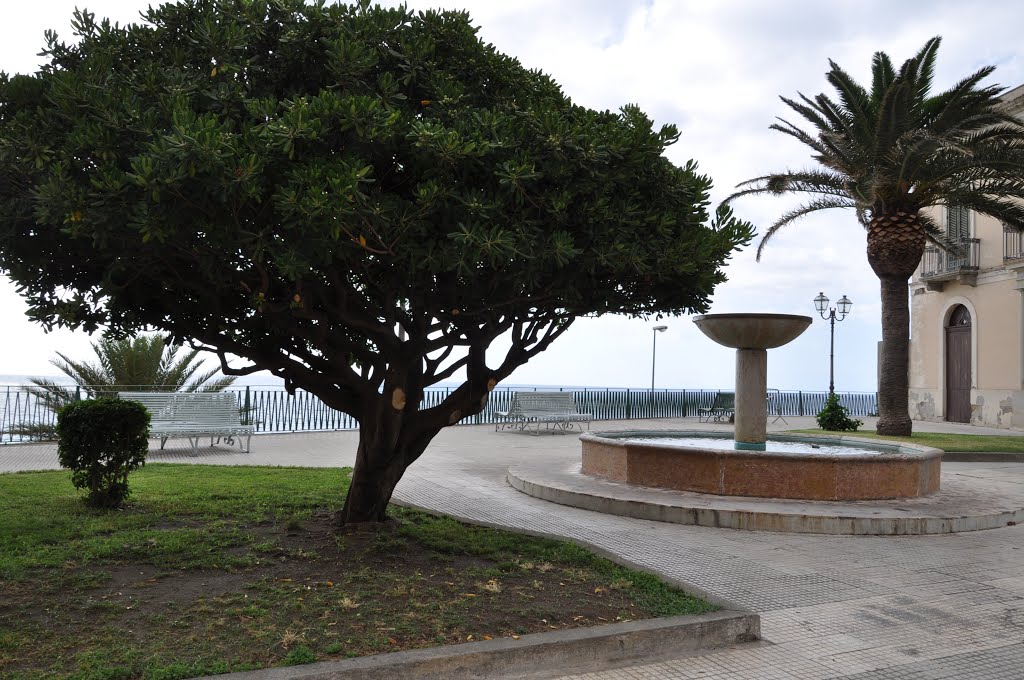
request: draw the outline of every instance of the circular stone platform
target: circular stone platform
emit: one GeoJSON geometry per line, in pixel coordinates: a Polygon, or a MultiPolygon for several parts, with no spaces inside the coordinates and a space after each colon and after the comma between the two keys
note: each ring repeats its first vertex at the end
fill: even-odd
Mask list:
{"type": "Polygon", "coordinates": [[[840,502],[734,497],[642,487],[597,478],[582,474],[580,461],[527,464],[510,467],[507,474],[508,483],[521,492],[550,502],[611,514],[643,519],[709,527],[804,533],[869,535],[905,535],[950,533],[997,528],[1024,522],[1024,470],[1010,474],[998,467],[981,467],[967,463],[956,463],[943,466],[940,491],[927,497],[881,501],[848,501],[840,502]]]}

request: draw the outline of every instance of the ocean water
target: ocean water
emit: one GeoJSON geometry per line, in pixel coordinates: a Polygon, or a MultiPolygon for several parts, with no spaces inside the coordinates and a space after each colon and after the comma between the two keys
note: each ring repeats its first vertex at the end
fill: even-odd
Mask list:
{"type": "MultiPolygon", "coordinates": [[[[244,389],[248,387],[253,389],[272,390],[284,390],[283,380],[270,375],[250,375],[238,377],[230,389],[244,389]]],[[[517,390],[558,391],[616,389],[627,389],[618,387],[567,385],[548,385],[505,383],[500,383],[496,389],[501,390],[517,390]]],[[[41,377],[55,382],[60,385],[74,386],[76,382],[64,375],[35,376],[12,374],[0,374],[0,388],[7,387],[17,387],[30,385],[30,377],[41,377]]],[[[462,383],[451,381],[445,381],[429,388],[433,390],[454,389],[462,383]]],[[[678,390],[667,390],[659,388],[658,393],[669,391],[673,392],[678,390]]],[[[641,390],[645,388],[637,387],[629,389],[641,390]]]]}

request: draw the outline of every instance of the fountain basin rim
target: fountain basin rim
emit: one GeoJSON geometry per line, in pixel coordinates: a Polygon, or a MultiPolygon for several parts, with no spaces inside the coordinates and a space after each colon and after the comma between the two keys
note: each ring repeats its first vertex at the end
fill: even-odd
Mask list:
{"type": "Polygon", "coordinates": [[[715,342],[724,346],[739,349],[752,349],[767,350],[787,344],[802,334],[813,323],[811,316],[771,313],[724,313],[700,315],[693,317],[692,321],[701,332],[715,342]]]}
{"type": "MultiPolygon", "coordinates": [[[[816,450],[798,451],[717,449],[712,447],[634,439],[629,437],[697,437],[709,442],[732,442],[732,433],[701,431],[625,431],[586,433],[581,435],[582,473],[627,484],[717,495],[824,501],[847,501],[918,497],[939,491],[942,450],[899,442],[847,439],[838,445],[855,445],[859,450],[835,453],[816,450]]],[[[804,435],[779,435],[777,439],[824,444],[836,438],[804,435]]]]}
{"type": "Polygon", "coordinates": [[[691,318],[694,322],[706,320],[725,319],[790,320],[807,320],[809,324],[813,319],[811,316],[777,313],[716,313],[712,314],[695,315],[691,318]]]}
{"type": "MultiPolygon", "coordinates": [[[[771,433],[770,439],[789,442],[843,446],[850,445],[878,452],[863,457],[810,452],[795,452],[734,449],[728,450],[712,449],[717,454],[729,457],[741,458],[745,457],[762,458],[766,455],[793,460],[808,459],[819,461],[838,460],[845,462],[854,462],[861,459],[874,461],[941,458],[944,452],[940,449],[922,445],[886,440],[879,440],[853,436],[823,436],[800,434],[783,434],[771,433]]],[[[694,450],[699,451],[706,450],[699,447],[657,442],[656,438],[690,437],[733,440],[732,433],[710,432],[706,430],[619,430],[600,432],[587,432],[580,435],[580,441],[620,446],[639,446],[682,451],[694,450]],[[637,437],[652,437],[642,442],[622,441],[637,437]]]]}

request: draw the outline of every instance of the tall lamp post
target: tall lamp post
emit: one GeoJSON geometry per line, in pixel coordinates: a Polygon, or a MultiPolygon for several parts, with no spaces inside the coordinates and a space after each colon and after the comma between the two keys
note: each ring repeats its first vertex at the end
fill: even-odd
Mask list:
{"type": "Polygon", "coordinates": [[[667,326],[663,325],[653,327],[652,362],[652,370],[651,391],[653,394],[655,383],[655,371],[656,349],[656,340],[658,332],[663,332],[667,330],[667,326]]]}
{"type": "Polygon", "coordinates": [[[830,397],[834,395],[834,331],[837,318],[837,309],[838,311],[838,320],[841,321],[848,315],[852,306],[852,301],[848,299],[845,295],[837,302],[837,308],[829,308],[829,298],[820,292],[818,296],[814,299],[814,304],[816,309],[822,318],[830,321],[830,371],[829,394],[830,397]]]}

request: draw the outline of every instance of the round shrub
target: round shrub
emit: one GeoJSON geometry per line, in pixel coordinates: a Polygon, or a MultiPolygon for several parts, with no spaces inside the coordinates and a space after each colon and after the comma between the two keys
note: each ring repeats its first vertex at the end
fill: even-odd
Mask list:
{"type": "Polygon", "coordinates": [[[75,487],[88,490],[87,502],[94,507],[119,508],[129,495],[128,474],[144,464],[147,452],[150,415],[143,405],[137,402],[105,398],[71,403],[59,411],[57,419],[58,453],[61,466],[72,470],[72,481],[75,487]]]}
{"type": "Polygon", "coordinates": [[[847,408],[840,405],[838,395],[832,394],[827,399],[824,407],[817,417],[818,424],[821,429],[831,431],[855,431],[863,424],[862,420],[849,418],[847,408]]]}

